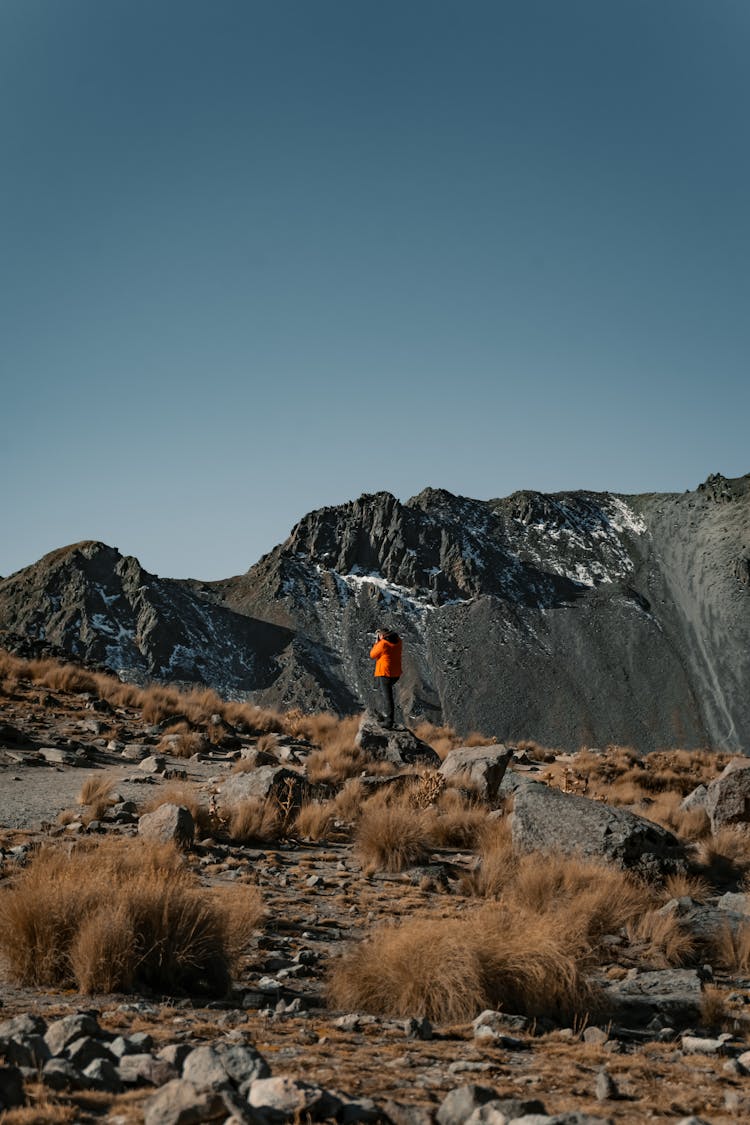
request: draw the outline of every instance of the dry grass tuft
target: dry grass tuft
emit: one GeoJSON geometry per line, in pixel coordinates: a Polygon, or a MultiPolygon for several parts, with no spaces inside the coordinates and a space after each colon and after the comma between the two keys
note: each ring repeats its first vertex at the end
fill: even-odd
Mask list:
{"type": "Polygon", "coordinates": [[[723,1030],[727,1028],[731,1019],[727,1001],[727,993],[718,987],[712,986],[706,986],[703,991],[701,1001],[701,1022],[705,1028],[716,1030],[723,1030]]]}
{"type": "Polygon", "coordinates": [[[512,879],[517,866],[517,860],[513,852],[510,819],[503,817],[487,822],[480,839],[479,862],[476,870],[466,877],[463,888],[467,894],[485,898],[498,898],[512,879]]]}
{"type": "Polygon", "coordinates": [[[416,919],[399,926],[385,925],[334,962],[329,979],[329,1002],[336,1007],[396,1017],[421,1016],[436,1022],[466,1021],[488,1007],[535,1016],[550,1015],[567,1019],[591,1010],[595,995],[584,979],[573,948],[567,950],[551,923],[518,926],[516,918],[501,910],[486,908],[470,918],[459,920],[416,919]]]}
{"type": "Polygon", "coordinates": [[[306,776],[312,784],[326,783],[334,785],[340,785],[350,778],[360,775],[365,769],[368,763],[368,757],[344,736],[340,741],[330,743],[327,747],[312,752],[308,755],[306,763],[306,776]]]}
{"type": "Polygon", "coordinates": [[[742,924],[735,929],[727,922],[716,934],[711,944],[712,954],[717,964],[722,968],[731,972],[740,973],[746,976],[750,971],[750,921],[742,924]]]}
{"type": "Polygon", "coordinates": [[[395,803],[391,805],[370,801],[364,808],[356,831],[355,840],[356,851],[366,873],[371,874],[378,870],[395,873],[423,862],[428,858],[429,829],[424,815],[406,805],[395,803]]]}
{"type": "Polygon", "coordinates": [[[746,826],[729,826],[721,829],[714,835],[701,839],[696,846],[696,858],[706,877],[713,883],[727,883],[737,881],[750,871],[750,832],[746,826]]]}
{"type": "Polygon", "coordinates": [[[695,952],[695,942],[692,936],[683,929],[678,918],[672,914],[661,914],[656,910],[651,910],[628,922],[626,929],[629,942],[643,947],[643,956],[652,964],[660,968],[684,965],[690,962],[695,952]]]}
{"type": "Polygon", "coordinates": [[[273,800],[251,797],[237,803],[228,810],[228,832],[232,841],[240,844],[265,843],[278,839],[281,833],[281,816],[277,805],[273,800]]]}
{"type": "Polygon", "coordinates": [[[77,847],[69,854],[43,848],[29,865],[0,896],[0,947],[12,978],[24,985],[65,987],[74,985],[84,992],[150,990],[165,992],[222,995],[229,986],[233,951],[247,939],[250,927],[260,918],[260,903],[256,902],[255,914],[248,913],[241,938],[237,933],[238,915],[231,915],[199,886],[174,847],[157,846],[138,840],[118,840],[77,847]]]}
{"type": "Polygon", "coordinates": [[[88,820],[100,820],[108,808],[114,803],[112,793],[115,783],[115,779],[106,775],[95,775],[90,777],[84,782],[78,795],[77,802],[80,806],[87,807],[90,813],[88,820]]]}
{"type": "Polygon", "coordinates": [[[683,874],[673,874],[666,878],[662,892],[662,897],[665,902],[682,897],[689,897],[698,902],[705,902],[711,896],[711,888],[709,883],[703,878],[699,876],[683,874]]]}
{"type": "Polygon", "coordinates": [[[312,801],[303,803],[293,824],[294,832],[303,838],[314,841],[324,840],[334,832],[337,817],[335,804],[331,801],[327,802],[312,801]]]}
{"type": "Polygon", "coordinates": [[[448,789],[438,797],[436,807],[429,809],[427,824],[431,844],[436,847],[460,848],[473,850],[478,847],[488,824],[488,810],[472,802],[457,790],[448,789]]]}

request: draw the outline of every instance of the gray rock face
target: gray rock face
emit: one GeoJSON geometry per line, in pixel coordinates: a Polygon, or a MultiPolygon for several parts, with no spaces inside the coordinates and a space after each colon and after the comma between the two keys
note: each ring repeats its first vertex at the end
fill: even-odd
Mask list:
{"type": "Polygon", "coordinates": [[[604,991],[606,1001],[616,1021],[627,1026],[637,1026],[649,1024],[656,1016],[664,1026],[685,1027],[699,1020],[702,996],[702,985],[698,973],[691,969],[672,969],[645,973],[608,985],[604,991]]]}
{"type": "Polygon", "coordinates": [[[443,761],[439,771],[446,779],[466,775],[476,787],[482,798],[488,802],[493,802],[496,798],[508,765],[514,752],[500,743],[487,746],[457,748],[449,752],[443,761]]]}
{"type": "Polygon", "coordinates": [[[87,1013],[75,1013],[53,1022],[47,1028],[44,1038],[51,1056],[59,1056],[70,1044],[84,1037],[90,1037],[96,1040],[105,1037],[96,1019],[87,1013]]]}
{"type": "Polygon", "coordinates": [[[390,762],[399,767],[418,766],[424,768],[440,768],[441,762],[439,756],[428,744],[421,740],[408,729],[399,727],[389,730],[371,715],[364,715],[355,739],[356,745],[377,760],[390,762]]]}
{"type": "Polygon", "coordinates": [[[648,877],[685,869],[684,853],[678,840],[666,830],[623,809],[610,807],[577,795],[566,794],[538,783],[523,786],[516,790],[512,823],[513,848],[523,852],[535,851],[560,853],[610,861],[625,869],[635,870],[648,877]]]}
{"type": "Polygon", "coordinates": [[[475,1110],[481,1106],[497,1099],[497,1094],[494,1089],[474,1084],[470,1084],[453,1089],[447,1094],[436,1113],[436,1122],[440,1125],[463,1125],[475,1110]]]}
{"type": "Polygon", "coordinates": [[[705,808],[706,800],[708,791],[706,786],[701,784],[689,793],[683,800],[680,805],[680,810],[689,811],[699,808],[705,808]]]}
{"type": "Polygon", "coordinates": [[[750,761],[748,762],[730,762],[721,775],[709,784],[704,806],[710,818],[713,833],[725,826],[750,823],[750,761]]]}
{"type": "Polygon", "coordinates": [[[102,662],[130,677],[206,683],[224,692],[251,691],[255,701],[276,707],[331,708],[353,713],[377,702],[367,636],[385,614],[405,640],[405,668],[398,694],[405,714],[490,733],[507,743],[527,736],[564,749],[626,741],[646,751],[662,746],[724,745],[743,753],[750,744],[750,601],[747,584],[747,528],[750,524],[749,475],[688,493],[628,497],[587,491],[546,495],[527,491],[483,502],[429,488],[403,504],[384,491],[307,514],[283,542],[243,575],[217,583],[161,580],[103,543],[82,543],[52,553],[34,565],[0,581],[0,627],[18,635],[25,646],[52,644],[79,658],[102,662]]]}
{"type": "Polygon", "coordinates": [[[192,815],[187,808],[169,803],[158,807],[154,812],[145,814],[138,819],[138,834],[145,839],[163,843],[173,842],[182,847],[191,845],[194,838],[195,827],[192,815]]]}

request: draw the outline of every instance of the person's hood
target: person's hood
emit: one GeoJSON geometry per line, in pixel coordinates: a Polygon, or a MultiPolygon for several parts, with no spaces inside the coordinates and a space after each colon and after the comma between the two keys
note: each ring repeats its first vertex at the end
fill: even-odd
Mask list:
{"type": "Polygon", "coordinates": [[[401,638],[395,631],[391,631],[383,635],[383,639],[387,642],[391,644],[397,644],[401,638]]]}

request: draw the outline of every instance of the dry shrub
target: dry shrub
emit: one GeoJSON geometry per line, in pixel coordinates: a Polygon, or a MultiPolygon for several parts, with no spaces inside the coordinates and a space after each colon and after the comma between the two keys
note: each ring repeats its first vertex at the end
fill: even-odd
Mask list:
{"type": "Polygon", "coordinates": [[[303,803],[294,822],[294,831],[301,837],[314,841],[318,841],[329,837],[335,828],[336,820],[336,807],[333,801],[326,802],[313,801],[303,803]]]}
{"type": "Polygon", "coordinates": [[[0,947],[13,979],[24,985],[66,987],[75,984],[81,991],[99,991],[144,989],[175,994],[182,992],[221,995],[228,989],[232,964],[231,950],[237,947],[236,917],[232,917],[197,883],[174,847],[135,840],[118,840],[77,847],[68,854],[46,848],[37,853],[30,865],[0,895],[0,947]]]}
{"type": "Polygon", "coordinates": [[[268,732],[261,735],[257,740],[255,748],[258,752],[265,753],[273,753],[278,747],[279,741],[277,733],[272,732],[268,732]]]}
{"type": "MultiPolygon", "coordinates": [[[[441,759],[445,758],[450,751],[464,744],[462,739],[458,736],[454,728],[446,725],[437,726],[427,721],[422,721],[413,728],[415,735],[434,749],[441,759]]],[[[482,739],[483,743],[493,741],[488,739],[482,739]]]]}
{"type": "Polygon", "coordinates": [[[424,815],[406,805],[396,803],[389,805],[383,803],[370,801],[363,809],[355,836],[356,851],[367,874],[380,870],[395,873],[425,861],[428,855],[429,830],[424,815]]]}
{"type": "Polygon", "coordinates": [[[485,1008],[499,1008],[508,1012],[567,1019],[590,1010],[595,996],[583,978],[574,947],[567,948],[551,923],[518,926],[518,919],[498,909],[486,909],[462,920],[415,919],[400,926],[383,925],[333,963],[329,978],[329,1001],[333,1006],[395,1017],[418,1016],[437,1022],[469,1020],[485,1008]]]}
{"type": "Polygon", "coordinates": [[[436,808],[430,809],[427,821],[430,841],[433,846],[466,849],[473,849],[477,847],[488,824],[487,809],[477,806],[457,790],[448,789],[439,797],[436,808]]]}
{"type": "Polygon", "coordinates": [[[357,820],[368,797],[365,786],[359,778],[351,778],[345,784],[334,800],[334,804],[337,817],[344,822],[352,823],[357,820]]]}
{"type": "Polygon", "coordinates": [[[478,897],[493,898],[499,897],[513,877],[517,866],[517,860],[513,852],[511,826],[508,816],[487,821],[481,835],[478,866],[464,881],[464,892],[478,897]]]}
{"type": "Polygon", "coordinates": [[[208,746],[207,738],[201,733],[184,730],[179,732],[173,732],[162,739],[157,748],[158,751],[182,759],[187,759],[206,750],[208,746]]]}
{"type": "Polygon", "coordinates": [[[706,877],[713,882],[724,883],[740,879],[744,873],[750,870],[750,833],[747,826],[725,826],[712,836],[701,839],[696,846],[696,857],[706,877]]]}
{"type": "Polygon", "coordinates": [[[646,789],[638,783],[631,780],[618,780],[609,787],[607,803],[613,806],[624,806],[641,805],[647,797],[646,789]]]}
{"type": "Polygon", "coordinates": [[[308,755],[306,763],[306,774],[309,781],[313,784],[326,783],[338,785],[362,773],[368,762],[368,756],[351,742],[343,741],[329,744],[326,748],[313,751],[308,755]]]}
{"type": "Polygon", "coordinates": [[[750,920],[734,928],[727,922],[716,932],[711,943],[712,956],[720,967],[730,972],[739,973],[746,975],[750,972],[750,920]]]}
{"type": "Polygon", "coordinates": [[[705,902],[711,895],[711,886],[703,877],[679,873],[670,875],[665,880],[662,892],[662,897],[665,902],[678,898],[689,897],[698,902],[705,902]]]}
{"type": "Polygon", "coordinates": [[[178,690],[164,687],[153,686],[142,690],[140,705],[142,709],[142,719],[144,723],[158,724],[167,719],[183,713],[183,709],[178,690]]]}
{"type": "Polygon", "coordinates": [[[281,833],[281,818],[277,804],[273,800],[251,797],[233,804],[228,811],[228,829],[230,838],[234,842],[243,844],[258,843],[266,843],[277,839],[281,833]]]}
{"type": "Polygon", "coordinates": [[[113,803],[112,791],[115,784],[115,779],[109,776],[92,775],[84,782],[78,795],[77,802],[80,806],[88,807],[90,814],[89,819],[100,820],[104,813],[113,803]]]}
{"type": "Polygon", "coordinates": [[[28,678],[53,690],[65,691],[75,693],[83,693],[98,694],[97,676],[74,664],[64,663],[50,659],[28,660],[28,678]]]}
{"type": "Polygon", "coordinates": [[[672,914],[662,914],[656,910],[649,910],[636,919],[630,920],[625,928],[629,941],[644,947],[644,953],[649,962],[661,968],[687,964],[692,958],[695,951],[695,942],[692,936],[682,928],[679,918],[672,914]]]}
{"type": "Polygon", "coordinates": [[[705,1028],[718,1030],[729,1029],[730,1014],[727,1002],[727,993],[718,987],[708,985],[704,988],[701,998],[701,1023],[705,1028]]]}
{"type": "Polygon", "coordinates": [[[711,834],[711,825],[709,816],[705,809],[699,807],[694,809],[684,810],[678,810],[674,818],[675,826],[674,831],[683,840],[694,842],[705,838],[711,834]]]}
{"type": "Polygon", "coordinates": [[[531,739],[517,741],[516,749],[525,754],[533,761],[541,763],[552,763],[556,761],[557,756],[557,752],[551,748],[546,747],[531,739]]]}

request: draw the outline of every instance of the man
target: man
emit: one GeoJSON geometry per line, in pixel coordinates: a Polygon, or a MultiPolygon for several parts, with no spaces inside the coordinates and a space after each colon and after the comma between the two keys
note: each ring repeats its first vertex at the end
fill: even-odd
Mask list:
{"type": "Polygon", "coordinates": [[[400,677],[402,672],[402,642],[398,634],[388,628],[377,629],[376,641],[370,652],[370,658],[376,661],[374,676],[379,680],[385,700],[385,711],[384,726],[388,729],[392,729],[394,725],[394,717],[395,705],[393,687],[400,677]]]}

